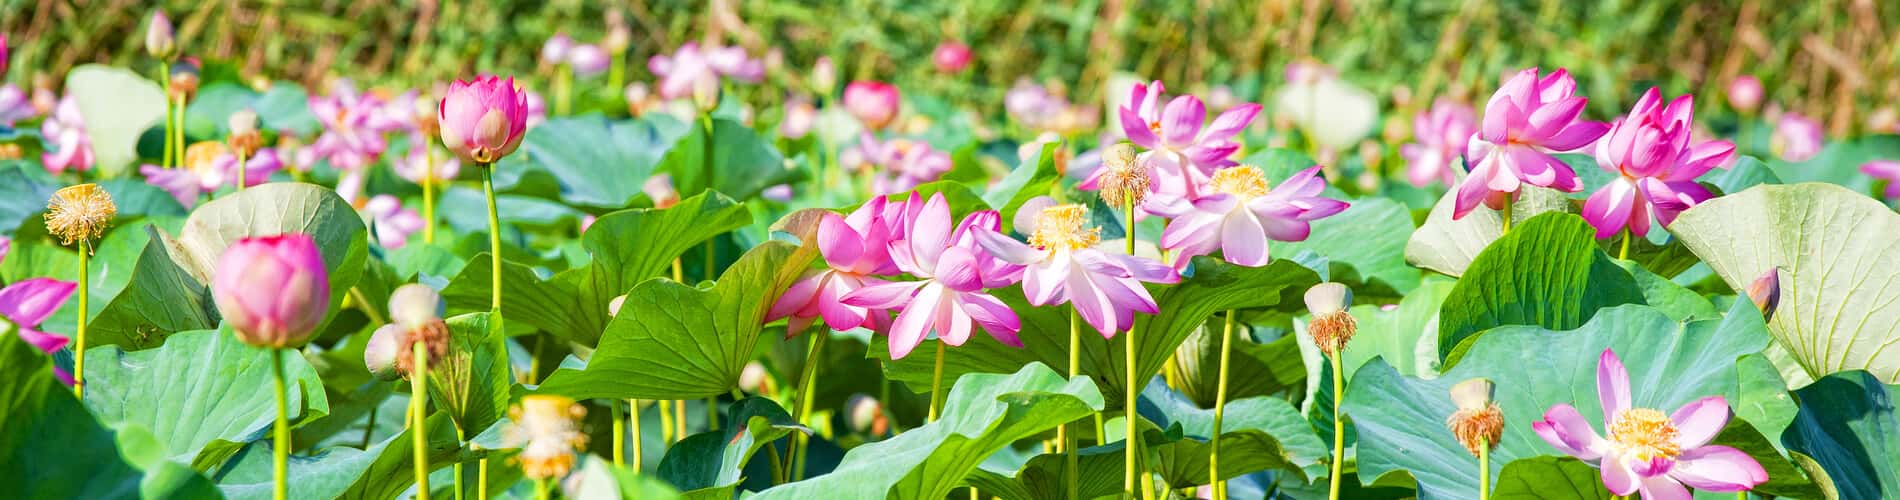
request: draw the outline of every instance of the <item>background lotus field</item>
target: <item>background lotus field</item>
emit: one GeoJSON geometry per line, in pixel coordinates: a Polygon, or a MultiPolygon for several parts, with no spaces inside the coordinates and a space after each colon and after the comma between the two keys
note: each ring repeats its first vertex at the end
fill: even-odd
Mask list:
{"type": "Polygon", "coordinates": [[[1900,8],[1874,1],[1477,2],[1452,0],[1215,2],[1102,1],[172,2],[0,0],[0,492],[0,498],[519,498],[762,499],[1349,498],[1900,498],[1900,153],[1900,8]]]}

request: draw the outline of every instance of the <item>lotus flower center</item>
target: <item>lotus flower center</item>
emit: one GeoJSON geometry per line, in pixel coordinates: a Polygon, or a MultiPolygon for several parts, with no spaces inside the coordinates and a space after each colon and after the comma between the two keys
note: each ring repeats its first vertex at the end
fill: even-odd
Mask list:
{"type": "Polygon", "coordinates": [[[1680,448],[1677,442],[1678,430],[1669,416],[1655,409],[1641,408],[1632,408],[1620,412],[1609,425],[1610,440],[1628,456],[1641,460],[1660,458],[1674,460],[1680,453],[1680,448]]]}
{"type": "Polygon", "coordinates": [[[1060,249],[1070,251],[1091,247],[1100,241],[1100,229],[1088,226],[1088,215],[1086,206],[1075,204],[1067,204],[1048,207],[1039,212],[1037,226],[1029,238],[1029,244],[1047,250],[1060,249]]]}
{"type": "Polygon", "coordinates": [[[1238,166],[1221,169],[1215,172],[1208,185],[1212,191],[1237,196],[1243,201],[1267,194],[1270,190],[1270,186],[1259,169],[1251,166],[1238,166]]]}

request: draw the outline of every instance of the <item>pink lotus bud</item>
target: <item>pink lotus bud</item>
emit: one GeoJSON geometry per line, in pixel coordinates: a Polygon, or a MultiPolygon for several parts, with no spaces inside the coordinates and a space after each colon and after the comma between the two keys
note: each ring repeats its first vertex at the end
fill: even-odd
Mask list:
{"type": "Polygon", "coordinates": [[[1763,314],[1765,320],[1771,320],[1778,305],[1780,292],[1778,268],[1771,268],[1763,275],[1749,284],[1745,291],[1749,298],[1763,314]]]}
{"type": "Polygon", "coordinates": [[[398,367],[399,356],[408,354],[402,350],[410,344],[406,341],[409,333],[402,326],[394,324],[386,324],[374,331],[365,348],[364,355],[365,364],[372,376],[379,380],[388,381],[396,380],[402,375],[398,367]]]}
{"type": "Polygon", "coordinates": [[[972,56],[970,47],[958,41],[948,40],[938,44],[933,53],[933,62],[938,71],[946,74],[961,72],[969,66],[972,56]]]}
{"type": "Polygon", "coordinates": [[[899,112],[899,94],[897,88],[888,83],[873,81],[854,81],[845,88],[843,96],[843,104],[849,112],[868,128],[875,130],[881,130],[893,122],[899,112]]]}
{"type": "Polygon", "coordinates": [[[305,234],[293,233],[281,235],[240,239],[226,248],[214,272],[212,291],[217,308],[242,342],[258,347],[273,348],[296,347],[304,343],[321,323],[329,309],[330,292],[326,269],[313,239],[305,234]]]}
{"type": "Polygon", "coordinates": [[[829,95],[836,88],[837,80],[837,70],[830,57],[819,57],[814,63],[812,68],[811,85],[814,92],[821,95],[829,95]]]}
{"type": "Polygon", "coordinates": [[[1752,112],[1760,105],[1764,92],[1762,82],[1752,75],[1741,75],[1730,81],[1726,92],[1728,101],[1737,111],[1752,112]]]}
{"type": "Polygon", "coordinates": [[[485,75],[468,82],[458,80],[451,84],[439,107],[438,117],[443,144],[462,160],[486,167],[516,150],[526,132],[529,110],[528,95],[516,86],[512,78],[503,79],[492,75],[485,75]]]}
{"type": "Polygon", "coordinates": [[[393,323],[407,329],[412,330],[424,327],[430,322],[441,318],[444,306],[440,295],[433,289],[425,285],[412,283],[403,285],[391,293],[388,306],[390,319],[393,323]]]}
{"type": "Polygon", "coordinates": [[[546,41],[540,51],[540,59],[544,64],[555,65],[568,62],[569,54],[575,44],[572,38],[564,33],[557,33],[546,41]]]}
{"type": "Polygon", "coordinates": [[[177,53],[175,42],[173,25],[163,11],[155,11],[149,21],[145,39],[145,48],[152,57],[170,61],[177,53]]]}
{"type": "Polygon", "coordinates": [[[597,45],[585,44],[573,47],[569,53],[567,60],[577,76],[590,76],[599,74],[607,70],[611,63],[611,59],[607,52],[597,45]]]}

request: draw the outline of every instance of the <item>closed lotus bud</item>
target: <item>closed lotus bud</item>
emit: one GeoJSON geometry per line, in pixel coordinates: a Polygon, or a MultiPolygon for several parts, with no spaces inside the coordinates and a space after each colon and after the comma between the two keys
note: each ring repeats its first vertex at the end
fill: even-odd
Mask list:
{"type": "Polygon", "coordinates": [[[571,471],[576,460],[576,449],[585,446],[588,440],[579,423],[586,414],[585,408],[566,397],[547,395],[529,395],[522,398],[519,403],[509,409],[509,418],[514,424],[506,430],[506,442],[522,450],[513,460],[520,465],[525,476],[533,480],[538,480],[563,477],[571,471]]]}
{"type": "Polygon", "coordinates": [[[1746,286],[1746,294],[1763,315],[1765,321],[1771,320],[1779,302],[1780,291],[1779,268],[1771,268],[1761,276],[1746,286]]]}
{"type": "Polygon", "coordinates": [[[421,328],[430,322],[441,319],[444,309],[443,301],[437,291],[425,285],[412,283],[401,286],[391,293],[388,306],[390,319],[393,323],[410,330],[421,328]]]}
{"type": "Polygon", "coordinates": [[[827,56],[817,58],[812,67],[811,83],[812,91],[820,95],[827,96],[837,87],[837,70],[831,59],[827,56]]]}
{"type": "Polygon", "coordinates": [[[145,41],[145,47],[149,55],[162,60],[170,60],[177,55],[173,26],[168,17],[161,11],[155,11],[151,17],[147,26],[145,41]]]}
{"type": "Polygon", "coordinates": [[[230,135],[228,141],[232,149],[247,157],[254,156],[262,146],[262,137],[257,128],[258,124],[258,115],[253,111],[247,108],[233,113],[229,119],[230,135]]]}
{"type": "Polygon", "coordinates": [[[1337,355],[1349,342],[1356,332],[1356,322],[1348,310],[1352,301],[1352,291],[1343,284],[1332,282],[1317,284],[1307,291],[1304,298],[1312,318],[1308,329],[1319,349],[1329,356],[1337,355]]]}
{"type": "Polygon", "coordinates": [[[1138,156],[1133,146],[1127,143],[1116,143],[1104,150],[1101,154],[1103,173],[1099,178],[1099,196],[1112,207],[1121,207],[1142,204],[1149,192],[1151,176],[1149,165],[1138,156]]]}
{"type": "Polygon", "coordinates": [[[98,239],[116,216],[117,209],[110,195],[97,184],[86,183],[58,189],[49,200],[44,218],[49,234],[60,238],[64,245],[83,240],[89,241],[98,239]]]}
{"type": "Polygon", "coordinates": [[[692,83],[690,98],[696,109],[703,113],[708,113],[717,107],[719,103],[721,92],[719,79],[713,78],[695,79],[692,83]]]}
{"type": "Polygon", "coordinates": [[[451,84],[438,107],[438,117],[442,142],[452,152],[464,161],[486,167],[517,150],[526,131],[529,108],[527,93],[517,88],[512,78],[503,79],[492,75],[484,75],[472,81],[456,81],[451,84]]]}
{"type": "Polygon", "coordinates": [[[1459,409],[1447,418],[1446,425],[1460,443],[1474,456],[1485,450],[1497,448],[1501,439],[1504,422],[1502,412],[1492,400],[1494,385],[1489,379],[1475,378],[1458,383],[1450,390],[1451,398],[1459,409]]]}
{"type": "Polygon", "coordinates": [[[900,97],[896,87],[888,83],[873,81],[854,81],[845,88],[842,100],[844,107],[867,128],[874,130],[881,130],[893,123],[898,114],[900,97]]]}
{"type": "Polygon", "coordinates": [[[603,39],[602,44],[606,49],[614,54],[623,54],[631,44],[631,30],[625,21],[625,17],[621,10],[616,8],[608,11],[607,16],[607,34],[603,39]]]}
{"type": "Polygon", "coordinates": [[[372,376],[379,380],[390,381],[400,378],[403,374],[398,368],[399,359],[408,355],[402,348],[409,345],[407,331],[399,325],[387,324],[375,330],[369,339],[364,352],[365,364],[372,376]]]}
{"type": "Polygon", "coordinates": [[[557,33],[545,42],[539,54],[542,63],[550,65],[556,65],[568,62],[569,54],[574,45],[573,39],[564,33],[557,33]]]}
{"type": "Polygon", "coordinates": [[[948,74],[961,72],[969,66],[972,58],[971,48],[961,42],[953,40],[948,40],[939,44],[933,52],[933,63],[939,72],[948,74]]]}
{"type": "Polygon", "coordinates": [[[306,234],[293,234],[239,239],[226,248],[214,271],[211,289],[217,307],[226,323],[232,327],[239,339],[250,345],[267,348],[297,347],[307,341],[327,314],[330,303],[330,289],[322,258],[313,239],[306,234]]]}
{"type": "Polygon", "coordinates": [[[1728,101],[1734,109],[1744,112],[1752,112],[1760,105],[1764,92],[1762,81],[1751,75],[1740,75],[1731,80],[1726,90],[1728,101]]]}

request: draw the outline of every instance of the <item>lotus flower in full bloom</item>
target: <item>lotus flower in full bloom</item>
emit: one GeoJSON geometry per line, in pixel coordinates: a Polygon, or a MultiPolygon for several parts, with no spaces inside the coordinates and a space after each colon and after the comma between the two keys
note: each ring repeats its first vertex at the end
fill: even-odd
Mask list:
{"type": "Polygon", "coordinates": [[[789,332],[799,332],[816,319],[822,317],[829,328],[840,331],[863,327],[882,332],[889,326],[889,315],[885,311],[847,304],[841,299],[855,290],[885,282],[875,276],[896,274],[899,270],[886,249],[892,234],[893,216],[901,216],[902,203],[888,209],[885,197],[875,197],[846,217],[827,212],[820,218],[816,236],[820,252],[830,268],[809,272],[779,297],[768,312],[766,321],[790,318],[789,332]]]}
{"type": "Polygon", "coordinates": [[[512,77],[505,79],[492,75],[483,75],[471,81],[454,81],[439,104],[438,115],[442,143],[452,152],[464,161],[485,167],[514,152],[519,146],[526,132],[529,110],[528,95],[516,86],[512,77]]]}
{"type": "Polygon", "coordinates": [[[313,96],[307,99],[308,108],[324,127],[324,131],[308,149],[318,158],[326,159],[334,168],[347,171],[362,170],[375,162],[388,147],[384,134],[398,123],[386,120],[387,114],[383,112],[384,101],[372,94],[359,93],[347,82],[341,81],[332,86],[329,96],[313,96]]]}
{"type": "Polygon", "coordinates": [[[86,130],[85,119],[80,112],[77,101],[73,96],[67,95],[59,100],[50,117],[41,123],[42,138],[48,143],[47,151],[42,154],[42,162],[47,171],[57,174],[69,169],[77,171],[89,171],[96,162],[89,135],[86,130]]]}
{"type": "Polygon", "coordinates": [[[1819,154],[1823,146],[1824,133],[1821,125],[1814,120],[1798,113],[1789,112],[1782,115],[1779,119],[1771,139],[1772,146],[1782,159],[1789,162],[1804,162],[1819,154]]]}
{"type": "MultiPolygon", "coordinates": [[[[15,330],[22,340],[49,355],[65,347],[70,340],[65,336],[39,331],[38,326],[67,301],[77,288],[76,283],[43,278],[32,278],[13,283],[0,290],[0,316],[15,325],[15,330]]],[[[71,374],[55,366],[55,374],[64,383],[70,386],[74,383],[71,374]]]]}
{"type": "Polygon", "coordinates": [[[1882,195],[1891,200],[1900,200],[1900,161],[1890,160],[1873,160],[1863,164],[1859,168],[1861,172],[1877,179],[1884,180],[1888,182],[1882,195]]]}
{"type": "Polygon", "coordinates": [[[874,130],[882,130],[896,120],[900,106],[900,96],[897,88],[889,83],[874,81],[854,81],[847,85],[843,93],[842,102],[846,110],[867,128],[874,130]]]}
{"type": "Polygon", "coordinates": [[[327,314],[330,303],[330,290],[326,268],[314,240],[309,235],[294,233],[274,236],[242,238],[225,249],[214,271],[211,286],[214,301],[224,320],[242,341],[252,346],[268,348],[296,347],[308,340],[327,314]]]}
{"type": "Polygon", "coordinates": [[[1171,218],[1159,241],[1162,247],[1179,252],[1175,267],[1182,270],[1193,256],[1206,255],[1219,248],[1228,262],[1255,268],[1269,262],[1268,240],[1303,241],[1310,235],[1310,221],[1336,214],[1348,208],[1348,203],[1320,196],[1326,185],[1325,180],[1317,176],[1322,167],[1315,166],[1296,173],[1279,186],[1271,189],[1258,167],[1236,166],[1217,171],[1201,196],[1183,211],[1160,214],[1171,218]]]}
{"type": "Polygon", "coordinates": [[[971,48],[960,41],[948,40],[939,44],[933,51],[932,60],[937,71],[948,74],[961,72],[969,66],[972,58],[971,48]]]}
{"type": "Polygon", "coordinates": [[[1536,67],[1518,73],[1497,90],[1487,103],[1480,132],[1468,143],[1466,159],[1471,172],[1457,188],[1453,214],[1454,219],[1461,218],[1481,204],[1500,210],[1514,198],[1522,185],[1526,184],[1571,192],[1581,191],[1582,185],[1576,173],[1550,153],[1576,150],[1591,144],[1608,130],[1607,124],[1578,119],[1588,99],[1574,95],[1576,83],[1566,70],[1560,69],[1541,78],[1536,67]]]}
{"type": "Polygon", "coordinates": [[[1560,403],[1546,411],[1543,420],[1533,423],[1534,432],[1556,449],[1600,468],[1602,481],[1614,495],[1628,496],[1640,492],[1645,500],[1685,500],[1693,497],[1685,486],[1705,491],[1730,493],[1749,490],[1769,479],[1760,464],[1745,453],[1732,447],[1708,444],[1728,422],[1731,413],[1724,397],[1711,396],[1686,404],[1670,415],[1656,409],[1633,407],[1628,374],[1621,360],[1608,348],[1601,354],[1597,372],[1597,386],[1607,435],[1598,434],[1574,406],[1560,403]]]}
{"type": "Polygon", "coordinates": [[[952,160],[948,154],[934,149],[926,143],[904,138],[880,141],[867,132],[862,134],[856,147],[850,151],[851,161],[858,163],[860,167],[874,169],[873,190],[879,194],[893,194],[907,192],[923,183],[936,180],[952,168],[952,160]]]}
{"type": "Polygon", "coordinates": [[[1458,159],[1466,150],[1470,139],[1476,130],[1476,114],[1469,106],[1447,99],[1440,99],[1434,102],[1431,109],[1416,116],[1414,120],[1414,143],[1403,144],[1399,150],[1407,163],[1407,179],[1415,186],[1422,187],[1441,181],[1447,186],[1457,185],[1458,159]]]}
{"type": "MultiPolygon", "coordinates": [[[[922,343],[926,335],[934,331],[945,345],[961,346],[969,339],[973,326],[979,326],[1003,344],[1022,347],[1016,334],[1021,325],[1013,310],[985,290],[1006,286],[1020,279],[1023,267],[994,258],[976,243],[975,231],[1000,231],[1000,215],[991,209],[968,214],[952,231],[950,209],[941,192],[932,196],[913,217],[907,218],[886,249],[898,268],[922,281],[895,281],[865,286],[843,296],[844,304],[872,309],[902,309],[889,331],[890,358],[900,360],[922,343]]],[[[908,203],[917,203],[915,194],[908,203]]]]}
{"type": "Polygon", "coordinates": [[[1597,229],[1597,238],[1608,238],[1627,227],[1636,236],[1647,236],[1652,212],[1666,227],[1682,211],[1714,196],[1694,180],[1716,166],[1727,168],[1734,155],[1735,146],[1727,141],[1713,140],[1692,144],[1693,96],[1683,95],[1664,105],[1658,88],[1651,88],[1645,93],[1627,116],[1617,119],[1608,132],[1596,145],[1596,158],[1600,169],[1619,176],[1589,197],[1581,215],[1597,229]]]}
{"type": "MultiPolygon", "coordinates": [[[[149,164],[141,166],[140,171],[148,183],[169,193],[185,208],[192,208],[202,195],[215,192],[226,186],[234,186],[237,182],[238,157],[222,143],[202,142],[187,149],[181,168],[168,169],[149,164]]],[[[244,162],[246,187],[268,183],[270,175],[284,168],[284,163],[274,148],[262,148],[244,162]]]]}
{"type": "Polygon", "coordinates": [[[688,42],[679,47],[674,53],[656,55],[649,59],[648,68],[660,80],[658,89],[661,96],[667,99],[676,99],[688,97],[697,92],[717,94],[723,77],[747,83],[756,83],[762,80],[764,75],[764,65],[762,61],[750,57],[742,47],[711,47],[702,49],[696,42],[688,42]]]}
{"type": "Polygon", "coordinates": [[[1135,312],[1153,314],[1159,311],[1156,304],[1141,282],[1172,283],[1179,281],[1179,275],[1171,268],[1159,262],[1117,252],[1108,252],[1095,247],[1100,241],[1099,229],[1088,225],[1087,207],[1080,205],[1058,204],[1051,198],[1044,196],[1031,199],[1019,208],[1013,227],[1031,231],[1027,245],[994,231],[982,230],[974,232],[979,246],[1000,260],[1026,266],[1022,288],[1030,303],[1043,306],[1068,302],[1083,319],[1106,338],[1132,327],[1135,312]]]}
{"type": "Polygon", "coordinates": [[[364,211],[370,215],[373,230],[378,244],[387,249],[396,249],[404,246],[410,236],[424,228],[425,222],[415,210],[404,207],[400,199],[392,195],[383,194],[371,197],[364,207],[364,211]]]}
{"type": "Polygon", "coordinates": [[[1209,124],[1204,125],[1207,113],[1201,99],[1191,95],[1177,96],[1163,105],[1164,86],[1160,81],[1136,85],[1131,90],[1129,103],[1119,109],[1122,131],[1137,146],[1151,150],[1143,161],[1153,162],[1155,179],[1150,188],[1161,196],[1158,201],[1197,199],[1199,186],[1205,184],[1215,170],[1236,165],[1230,158],[1240,147],[1233,139],[1259,114],[1261,107],[1253,103],[1245,103],[1223,112],[1209,124]]]}

